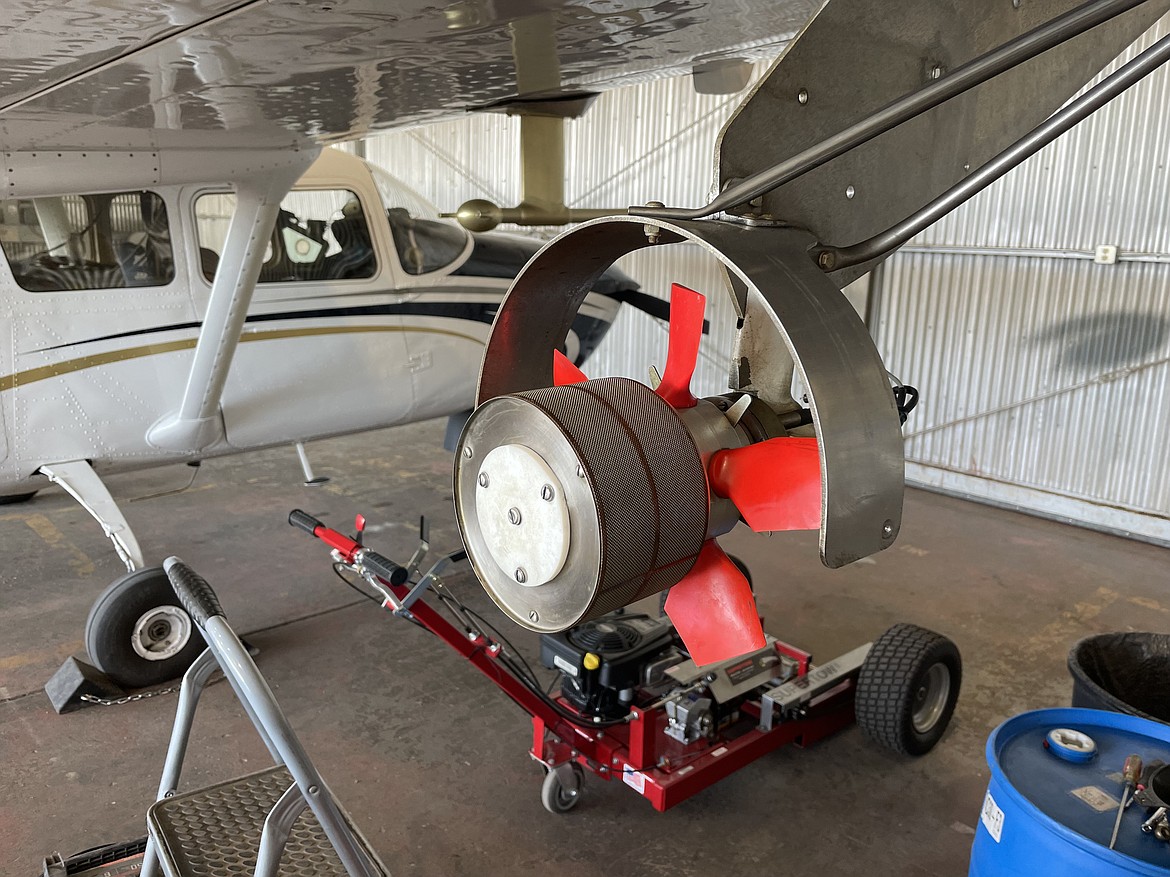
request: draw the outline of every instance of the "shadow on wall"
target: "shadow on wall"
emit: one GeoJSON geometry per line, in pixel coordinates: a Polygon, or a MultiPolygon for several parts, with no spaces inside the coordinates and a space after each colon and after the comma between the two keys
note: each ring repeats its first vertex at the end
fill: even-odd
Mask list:
{"type": "Polygon", "coordinates": [[[1113,312],[1088,315],[1056,323],[1031,338],[1032,346],[1054,346],[1059,348],[1056,363],[1057,370],[1064,373],[1103,373],[1145,362],[1165,344],[1170,333],[1170,319],[1164,316],[1137,312],[1113,312]]]}

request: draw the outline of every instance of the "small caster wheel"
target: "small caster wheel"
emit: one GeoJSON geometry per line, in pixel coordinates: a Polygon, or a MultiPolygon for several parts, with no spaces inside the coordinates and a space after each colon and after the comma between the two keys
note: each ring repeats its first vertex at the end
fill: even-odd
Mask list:
{"type": "Polygon", "coordinates": [[[187,613],[181,606],[162,567],[149,567],[129,573],[115,580],[93,604],[85,626],[85,646],[92,663],[124,688],[133,689],[156,685],[180,677],[204,649],[205,643],[187,613]]]}
{"type": "Polygon", "coordinates": [[[574,808],[580,801],[584,771],[580,764],[574,762],[547,770],[541,789],[541,802],[545,809],[554,814],[564,813],[574,808]]]}
{"type": "Polygon", "coordinates": [[[900,754],[922,755],[930,751],[943,735],[955,709],[961,682],[961,659],[956,645],[946,637],[915,625],[902,623],[893,626],[875,641],[861,668],[857,685],[855,708],[858,725],[866,735],[878,743],[900,754]]]}

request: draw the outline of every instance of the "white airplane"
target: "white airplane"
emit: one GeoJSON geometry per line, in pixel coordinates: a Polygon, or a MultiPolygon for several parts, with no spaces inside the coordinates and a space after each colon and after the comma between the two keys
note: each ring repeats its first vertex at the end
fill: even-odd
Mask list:
{"type": "MultiPolygon", "coordinates": [[[[902,471],[897,412],[879,355],[838,290],[932,221],[1166,59],[1160,43],[1086,99],[1058,108],[1168,8],[1170,0],[1033,0],[945,5],[934,0],[686,0],[587,5],[571,0],[466,0],[438,5],[417,0],[175,0],[143,6],[73,1],[18,16],[0,32],[0,180],[4,186],[0,306],[0,403],[0,493],[20,495],[57,480],[99,519],[131,566],[144,558],[99,476],[104,472],[313,438],[464,410],[471,400],[469,355],[480,349],[505,282],[460,272],[491,263],[490,249],[435,221],[403,188],[354,162],[320,147],[382,129],[483,109],[521,114],[525,129],[525,198],[513,209],[473,201],[459,211],[464,224],[484,229],[499,221],[558,222],[589,218],[565,209],[559,188],[560,146],[561,121],[582,112],[595,91],[654,73],[691,72],[699,88],[733,89],[746,61],[788,45],[770,74],[751,91],[716,143],[715,199],[700,208],[639,207],[617,220],[596,219],[552,244],[526,269],[495,319],[478,400],[553,383],[552,350],[567,343],[578,361],[612,318],[625,278],[603,274],[618,256],[639,247],[694,241],[723,261],[740,318],[728,411],[686,425],[702,457],[687,491],[720,480],[705,467],[719,450],[765,449],[728,488],[773,482],[767,459],[790,428],[811,427],[817,440],[822,557],[835,567],[889,546],[900,521],[902,471]],[[808,390],[793,398],[793,376],[808,390]]],[[[129,685],[166,679],[195,648],[189,618],[170,603],[165,577],[144,566],[95,603],[86,634],[92,659],[129,685]]],[[[737,518],[786,500],[764,487],[760,496],[716,496],[671,563],[680,577],[737,518]]],[[[679,576],[649,574],[661,556],[635,557],[643,586],[605,578],[606,608],[621,595],[673,587],[679,576]]],[[[685,383],[670,366],[673,407],[687,411],[685,383]]],[[[648,531],[653,546],[666,534],[666,516],[648,531]]],[[[613,555],[603,565],[606,576],[632,558],[613,555]]],[[[471,554],[481,567],[492,555],[481,546],[471,554]]],[[[505,611],[528,614],[522,599],[505,611]]]]}
{"type": "MultiPolygon", "coordinates": [[[[513,276],[540,246],[534,239],[496,233],[474,234],[438,217],[434,208],[388,173],[336,149],[325,149],[280,202],[273,228],[254,245],[263,256],[250,305],[213,329],[206,320],[237,197],[222,185],[157,185],[145,190],[30,195],[1,202],[0,241],[6,260],[0,275],[0,317],[11,326],[14,344],[0,355],[0,388],[8,414],[0,419],[0,502],[23,501],[52,480],[71,494],[99,521],[130,572],[99,598],[87,629],[87,643],[95,664],[131,686],[167,677],[197,644],[180,609],[154,606],[158,578],[101,478],[107,474],[202,459],[289,442],[299,445],[307,481],[314,480],[301,441],[470,411],[476,374],[492,319],[513,276]],[[197,349],[213,332],[219,361],[238,343],[231,369],[210,366],[192,378],[197,349]],[[183,385],[199,387],[175,408],[183,385]]],[[[624,295],[637,289],[632,279],[612,270],[600,279],[564,344],[569,357],[583,361],[606,333],[624,295]]]]}

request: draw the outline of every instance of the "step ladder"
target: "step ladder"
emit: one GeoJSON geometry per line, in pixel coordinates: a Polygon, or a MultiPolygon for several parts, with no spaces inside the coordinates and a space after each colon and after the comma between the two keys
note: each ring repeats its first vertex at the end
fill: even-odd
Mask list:
{"type": "Polygon", "coordinates": [[[144,877],[209,877],[384,877],[388,872],[333,796],[300,743],[247,650],[228,623],[211,586],[178,558],[172,556],[163,564],[177,596],[203,635],[209,647],[185,673],[157,799],[147,812],[148,844],[141,867],[144,877]],[[177,788],[199,697],[216,669],[222,671],[276,763],[266,770],[203,788],[179,793],[177,788]]]}

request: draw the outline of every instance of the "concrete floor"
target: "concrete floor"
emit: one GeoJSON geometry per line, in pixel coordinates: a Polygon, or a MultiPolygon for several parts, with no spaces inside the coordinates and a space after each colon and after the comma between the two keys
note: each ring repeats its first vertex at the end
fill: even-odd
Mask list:
{"type": "MultiPolygon", "coordinates": [[[[187,493],[126,504],[126,513],[150,556],[178,553],[216,586],[230,619],[263,650],[259,663],[323,774],[396,875],[637,875],[778,874],[964,874],[987,777],[983,742],[996,723],[1025,709],[1068,704],[1071,688],[1064,661],[1072,643],[1102,630],[1168,630],[1167,550],[914,490],[908,493],[902,534],[891,551],[835,572],[819,566],[813,533],[765,537],[737,531],[722,541],[751,566],[768,630],[828,660],[905,619],[951,635],[965,656],[964,690],[950,730],[934,753],[917,760],[894,757],[850,729],[806,751],[781,749],[663,815],[620,784],[587,780],[586,796],[574,813],[552,817],[539,805],[540,770],[528,759],[529,720],[488,682],[422,631],[389,617],[336,582],[321,546],[284,524],[288,510],[298,505],[341,528],[360,510],[371,521],[369,543],[399,558],[412,548],[418,514],[431,515],[435,549],[454,547],[449,458],[440,448],[443,424],[433,423],[314,444],[310,450],[319,473],[334,478],[326,487],[302,488],[292,448],[208,462],[187,493]]],[[[143,834],[143,813],[156,787],[174,704],[173,696],[56,716],[40,688],[65,657],[78,651],[89,603],[121,570],[96,526],[63,494],[48,490],[28,505],[0,508],[0,833],[8,850],[4,874],[38,874],[42,856],[143,834]]],[[[206,695],[185,777],[196,785],[257,769],[266,764],[263,750],[223,685],[206,695]]],[[[160,470],[114,480],[114,494],[124,501],[182,482],[184,471],[160,470]]],[[[486,612],[488,603],[473,577],[448,577],[450,586],[486,612]]]]}

